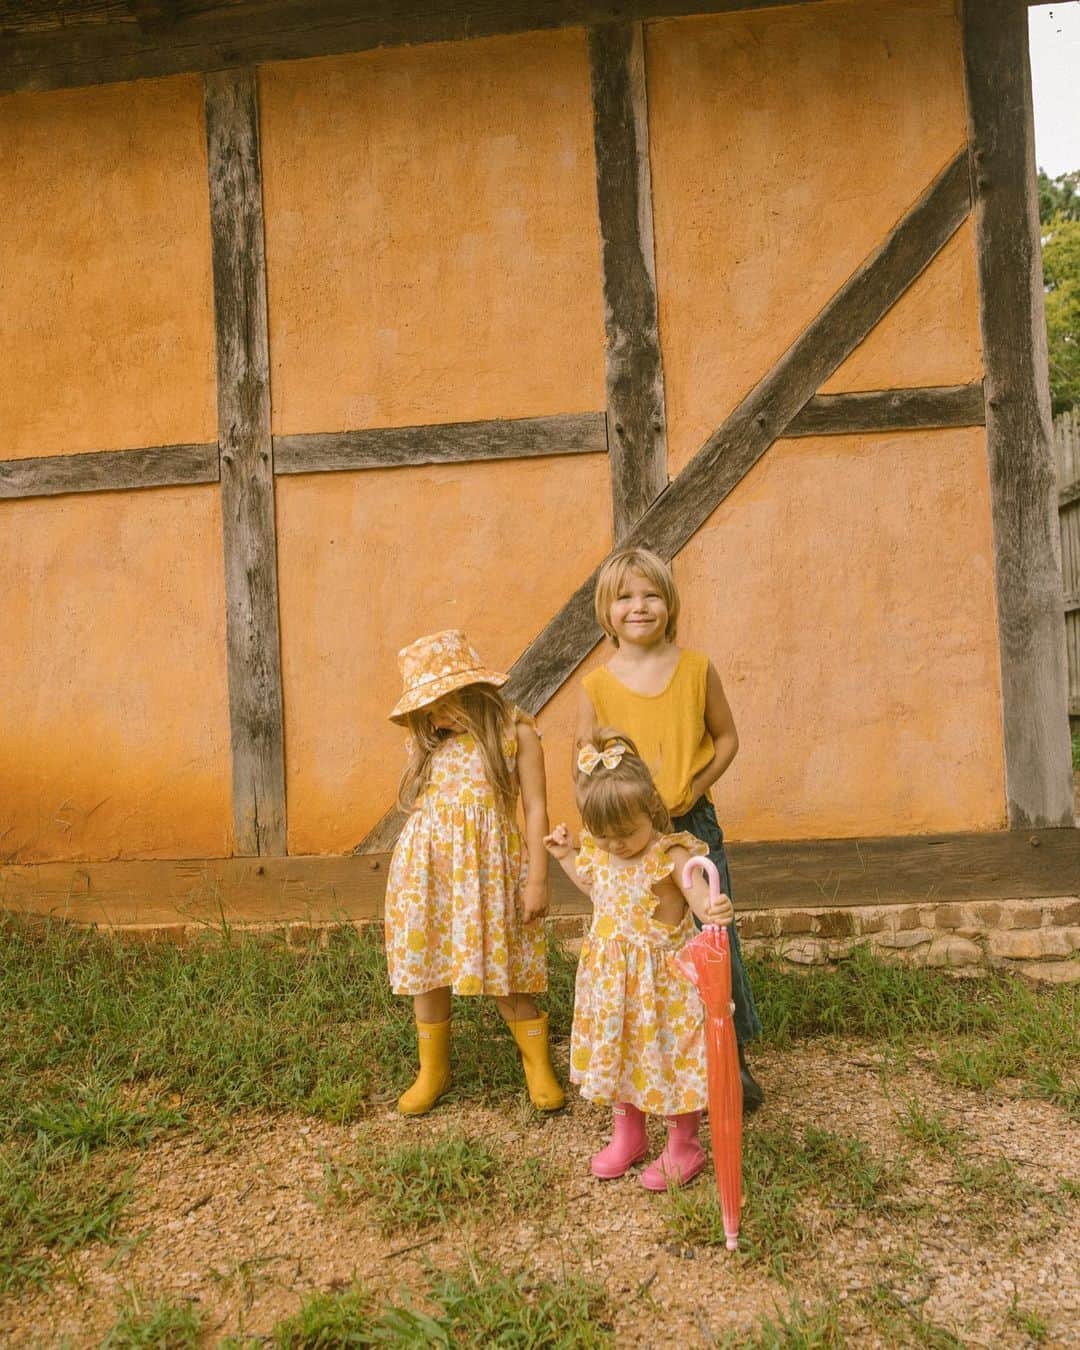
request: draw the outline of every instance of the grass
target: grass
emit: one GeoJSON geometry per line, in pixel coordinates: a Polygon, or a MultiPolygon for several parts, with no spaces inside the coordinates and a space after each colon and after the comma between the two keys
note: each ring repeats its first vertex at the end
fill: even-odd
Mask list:
{"type": "Polygon", "coordinates": [[[128,1297],[127,1305],[101,1343],[101,1350],[192,1350],[199,1344],[201,1320],[198,1313],[189,1301],[164,1298],[148,1303],[133,1290],[128,1297]]]}
{"type": "Polygon", "coordinates": [[[358,1195],[372,1201],[372,1213],[384,1233],[418,1228],[506,1208],[516,1215],[538,1210],[550,1196],[553,1184],[549,1169],[540,1159],[515,1157],[468,1136],[453,1131],[433,1141],[400,1147],[384,1154],[361,1140],[358,1147],[362,1162],[352,1167],[328,1162],[325,1166],[323,1196],[343,1204],[358,1195]]]}
{"type": "Polygon", "coordinates": [[[984,1091],[1005,1079],[1020,1079],[1029,1095],[1050,1100],[1080,1120],[1080,1047],[1075,1029],[1080,1023],[1080,984],[1042,990],[1008,975],[989,974],[977,981],[959,981],[941,972],[883,963],[864,945],[835,967],[807,974],[790,969],[774,958],[752,959],[748,964],[768,1042],[781,1048],[813,1036],[837,1036],[871,1040],[896,1052],[930,1048],[934,1068],[945,1081],[984,1091]]]}
{"type": "Polygon", "coordinates": [[[721,1344],[725,1350],[840,1350],[846,1343],[841,1324],[839,1309],[835,1301],[830,1301],[813,1310],[806,1310],[798,1300],[794,1300],[786,1311],[777,1310],[773,1316],[766,1315],[759,1319],[757,1327],[751,1333],[731,1333],[721,1344]]]}
{"type": "Polygon", "coordinates": [[[904,1099],[903,1110],[897,1115],[897,1125],[902,1135],[913,1143],[930,1153],[957,1156],[967,1136],[959,1128],[949,1125],[943,1113],[939,1111],[928,1110],[914,1098],[904,1099]]]}
{"type": "Polygon", "coordinates": [[[25,1284],[43,1281],[53,1269],[56,1259],[92,1242],[110,1240],[116,1232],[130,1195],[128,1177],[106,1161],[87,1159],[69,1146],[55,1146],[43,1140],[0,1143],[0,1294],[15,1290],[25,1284]]]}
{"type": "MultiPolygon", "coordinates": [[[[381,934],[344,928],[326,946],[294,947],[209,929],[204,940],[187,945],[133,945],[64,925],[0,917],[0,1292],[46,1276],[58,1258],[87,1242],[116,1238],[126,1202],[125,1152],[148,1145],[164,1132],[217,1124],[239,1111],[294,1111],[342,1123],[391,1102],[412,1079],[416,1054],[410,1003],[388,990],[381,934]]],[[[880,963],[864,948],[836,968],[797,973],[776,960],[751,960],[767,1042],[779,1049],[811,1037],[864,1038],[901,1061],[909,1053],[928,1054],[943,1079],[979,1091],[1007,1078],[1080,1119],[1080,986],[1036,990],[1013,978],[959,982],[937,972],[880,963]]],[[[748,1132],[744,1247],[781,1263],[806,1242],[798,1188],[809,1186],[842,1215],[895,1201],[896,1171],[860,1142],[820,1133],[748,1132]]],[[[378,1179],[354,1167],[337,1178],[342,1189],[384,1185],[416,1198],[400,1205],[401,1223],[423,1226],[494,1165],[501,1187],[511,1185],[511,1168],[476,1141],[458,1145],[457,1159],[400,1156],[378,1179]]],[[[491,1000],[457,1000],[452,1101],[527,1101],[517,1051],[491,1000]]],[[[575,962],[552,944],[546,1003],[556,1041],[569,1035],[575,962]]],[[[949,1127],[910,1108],[901,1126],[915,1142],[947,1148],[949,1127]]],[[[523,1205],[544,1187],[540,1169],[512,1169],[523,1205]]],[[[716,1220],[688,1193],[682,1222],[689,1233],[716,1220]]]]}
{"type": "Polygon", "coordinates": [[[454,1350],[483,1350],[494,1345],[512,1350],[599,1350],[613,1344],[610,1310],[602,1290],[574,1276],[555,1281],[529,1281],[525,1276],[508,1277],[490,1267],[472,1265],[460,1272],[429,1272],[422,1308],[410,1298],[401,1304],[378,1307],[371,1294],[358,1285],[342,1293],[315,1295],[296,1314],[275,1326],[272,1343],[280,1350],[320,1350],[324,1348],[392,1346],[404,1350],[454,1346],[454,1350]]]}
{"type": "MultiPolygon", "coordinates": [[[[743,1166],[743,1205],[740,1230],[740,1251],[750,1263],[766,1263],[774,1274],[782,1279],[788,1260],[811,1245],[812,1227],[806,1201],[813,1199],[842,1224],[859,1215],[894,1210],[904,1204],[898,1193],[908,1178],[905,1159],[877,1155],[863,1140],[808,1126],[800,1135],[787,1124],[763,1129],[752,1127],[744,1135],[743,1166]]],[[[677,1241],[692,1247],[724,1244],[722,1214],[715,1189],[712,1185],[673,1191],[667,1197],[667,1229],[677,1241]]]]}

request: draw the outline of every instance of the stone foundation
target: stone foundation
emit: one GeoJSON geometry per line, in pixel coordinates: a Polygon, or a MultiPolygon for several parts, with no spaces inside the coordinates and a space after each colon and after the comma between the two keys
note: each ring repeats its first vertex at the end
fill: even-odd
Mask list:
{"type": "MultiPolygon", "coordinates": [[[[739,911],[738,926],[744,953],[770,952],[796,967],[813,967],[843,960],[857,945],[867,944],[884,959],[940,969],[959,976],[978,976],[994,969],[1014,971],[1040,983],[1080,982],[1080,897],[1056,897],[1036,900],[893,904],[844,908],[801,908],[739,911]]],[[[248,923],[232,925],[234,934],[259,935],[296,946],[324,945],[345,927],[366,928],[378,919],[248,923]]],[[[179,921],[173,924],[115,924],[103,929],[118,937],[147,942],[192,942],[220,932],[214,925],[179,921]]],[[[549,930],[576,954],[589,925],[589,915],[554,915],[546,921],[549,930]]]]}
{"type": "Polygon", "coordinates": [[[857,944],[867,944],[882,958],[943,969],[959,975],[978,975],[992,969],[1007,969],[1042,982],[1061,983],[1080,981],[1080,898],[1057,897],[1039,900],[867,906],[844,909],[812,908],[742,912],[739,916],[739,931],[744,953],[767,950],[796,965],[814,966],[844,959],[857,944]]]}

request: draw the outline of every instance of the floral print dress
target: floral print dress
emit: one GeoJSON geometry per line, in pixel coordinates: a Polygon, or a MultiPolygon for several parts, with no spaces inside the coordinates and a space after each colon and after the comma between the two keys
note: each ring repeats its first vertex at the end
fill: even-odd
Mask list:
{"type": "MultiPolygon", "coordinates": [[[[522,923],[519,903],[527,872],[526,846],[516,820],[508,820],[498,808],[475,738],[466,733],[448,736],[433,752],[429,780],[402,830],[390,864],[385,903],[385,930],[390,984],[396,994],[415,995],[448,985],[454,995],[503,995],[542,992],[547,988],[545,926],[522,923]]],[[[512,728],[502,746],[512,769],[517,755],[517,732],[512,728]]]]}
{"type": "Polygon", "coordinates": [[[623,862],[600,849],[591,835],[583,832],[576,865],[579,876],[590,885],[595,916],[579,958],[571,1046],[571,1081],[579,1086],[584,1097],[602,1103],[629,1102],[644,1111],[659,1114],[680,1114],[706,1108],[707,1102],[703,1007],[694,985],[675,967],[672,957],[696,932],[689,908],[677,925],[666,925],[653,917],[659,900],[651,888],[675,869],[668,851],[678,845],[697,857],[707,854],[707,845],[686,832],[659,837],[639,857],[623,862]]]}

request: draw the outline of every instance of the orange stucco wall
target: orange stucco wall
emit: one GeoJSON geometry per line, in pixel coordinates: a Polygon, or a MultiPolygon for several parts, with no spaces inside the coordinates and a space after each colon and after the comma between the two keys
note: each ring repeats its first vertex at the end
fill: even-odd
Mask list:
{"type": "MultiPolygon", "coordinates": [[[[604,407],[603,325],[587,49],[581,29],[270,65],[259,69],[273,422],[277,434],[599,410],[604,407]]],[[[973,429],[778,442],[697,534],[675,563],[685,602],[681,640],[711,651],[727,683],[744,746],[716,799],[733,837],[765,838],[997,828],[1005,819],[993,565],[984,434],[973,429]]],[[[649,23],[645,41],[658,287],[672,474],[676,473],[962,146],[966,121],[954,0],[823,0],[821,4],[649,23]]],[[[0,855],[24,859],[218,855],[231,849],[222,561],[216,488],[0,503],[0,594],[11,634],[0,649],[0,855]]],[[[277,528],[290,851],[315,854],[351,849],[393,800],[403,738],[385,717],[399,690],[395,651],[422,631],[462,625],[493,665],[509,665],[610,547],[610,489],[602,455],[278,478],[277,528]]],[[[5,306],[0,315],[0,458],[215,439],[212,299],[200,82],[188,78],[0,100],[0,191],[26,207],[0,221],[5,306]]],[[[830,391],[969,382],[982,376],[972,234],[968,224],[824,387],[830,391]]],[[[567,766],[578,673],[543,712],[553,818],[572,816],[567,766]]]]}
{"type": "Polygon", "coordinates": [[[160,489],[122,497],[110,494],[0,502],[0,603],[5,617],[0,654],[0,857],[8,861],[220,856],[231,849],[230,760],[224,652],[220,510],[214,487],[160,489]]]}
{"type": "MultiPolygon", "coordinates": [[[[684,640],[711,651],[726,679],[743,742],[740,757],[716,792],[722,815],[737,838],[774,838],[992,828],[1005,824],[997,639],[985,442],[980,429],[778,442],[721,506],[676,562],[685,605],[684,640]]],[[[966,141],[960,36],[952,0],[869,0],[668,21],[648,26],[646,47],[659,297],[672,472],[681,468],[966,141]]],[[[826,391],[963,383],[982,378],[972,232],[968,223],[825,386],[826,391]]]]}
{"type": "MultiPolygon", "coordinates": [[[[478,464],[282,479],[278,481],[279,555],[290,853],[331,852],[351,850],[393,801],[403,760],[403,733],[386,719],[401,691],[395,653],[418,635],[447,627],[464,627],[487,662],[506,669],[578,584],[583,563],[593,566],[610,548],[610,502],[605,458],[590,455],[560,463],[478,464]]],[[[570,730],[565,714],[554,707],[543,720],[553,729],[553,809],[569,810],[566,768],[570,730]]]]}
{"type": "Polygon", "coordinates": [[[375,52],[264,67],[260,77],[274,432],[322,431],[598,410],[604,408],[603,331],[588,59],[583,30],[375,52]]]}
{"type": "Polygon", "coordinates": [[[0,335],[0,459],[214,440],[216,435],[215,367],[205,141],[200,78],[183,77],[52,93],[0,96],[0,265],[3,277],[0,335]]]}
{"type": "MultiPolygon", "coordinates": [[[[584,32],[573,31],[381,52],[266,67],[260,73],[274,424],[276,432],[329,430],[600,410],[604,407],[604,340],[588,64],[584,32]]],[[[487,661],[508,666],[609,548],[611,507],[606,459],[592,456],[289,478],[277,482],[290,851],[326,853],[353,847],[394,799],[403,737],[385,718],[399,691],[396,651],[419,634],[448,626],[466,627],[487,661]]],[[[564,763],[570,730],[561,704],[544,715],[563,747],[553,780],[553,803],[565,813],[570,804],[564,763]]]]}

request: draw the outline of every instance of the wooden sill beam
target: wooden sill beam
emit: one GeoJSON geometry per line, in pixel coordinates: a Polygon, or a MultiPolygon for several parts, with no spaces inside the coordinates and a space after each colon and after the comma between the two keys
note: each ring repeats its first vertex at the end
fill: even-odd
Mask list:
{"type": "MultiPolygon", "coordinates": [[[[149,930],[179,925],[219,927],[223,917],[232,925],[318,924],[381,919],[388,854],[359,857],[262,857],[180,861],[147,860],[0,866],[0,911],[60,918],[81,923],[149,930]]],[[[1053,830],[729,844],[738,910],[821,908],[1080,896],[1080,831],[1053,830]]],[[[589,903],[556,868],[552,874],[552,913],[557,916],[589,913],[589,903]]]]}

